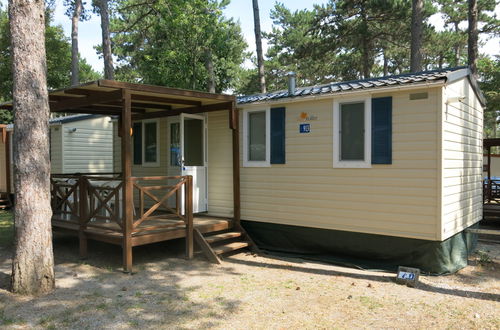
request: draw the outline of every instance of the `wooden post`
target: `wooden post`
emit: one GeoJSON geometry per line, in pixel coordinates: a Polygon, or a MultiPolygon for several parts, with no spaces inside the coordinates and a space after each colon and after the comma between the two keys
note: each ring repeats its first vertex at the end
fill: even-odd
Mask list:
{"type": "Polygon", "coordinates": [[[194,246],[193,241],[193,233],[194,229],[193,220],[193,183],[192,176],[186,176],[186,181],[184,185],[185,198],[184,207],[185,214],[184,214],[186,221],[185,220],[186,226],[186,259],[192,259],[193,257],[194,246]]]}
{"type": "Polygon", "coordinates": [[[491,172],[491,146],[489,146],[487,147],[488,155],[488,173],[487,171],[488,177],[488,202],[491,202],[492,196],[492,191],[491,172]]]}
{"type": "Polygon", "coordinates": [[[122,245],[123,255],[123,267],[125,272],[132,272],[132,222],[133,213],[132,209],[133,205],[133,188],[131,178],[132,174],[131,163],[131,139],[130,135],[131,123],[131,98],[130,91],[126,89],[122,89],[122,103],[123,101],[121,119],[121,147],[122,169],[124,183],[122,187],[123,191],[122,205],[123,241],[122,245]]]}
{"type": "Polygon", "coordinates": [[[88,250],[87,245],[87,239],[85,234],[86,224],[89,214],[86,212],[88,211],[87,200],[88,191],[87,186],[88,182],[84,176],[80,176],[79,181],[79,231],[78,236],[79,234],[79,250],[80,258],[87,258],[87,254],[88,250]]]}
{"type": "Polygon", "coordinates": [[[233,198],[234,220],[236,227],[240,227],[241,208],[240,199],[240,165],[239,161],[240,159],[239,136],[239,119],[238,112],[234,103],[230,111],[230,123],[232,131],[233,174],[233,198]]]}

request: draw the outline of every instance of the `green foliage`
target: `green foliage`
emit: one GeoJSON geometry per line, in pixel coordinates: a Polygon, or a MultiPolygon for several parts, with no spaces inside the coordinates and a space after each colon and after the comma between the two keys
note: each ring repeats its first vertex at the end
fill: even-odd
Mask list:
{"type": "MultiPolygon", "coordinates": [[[[269,45],[265,66],[268,89],[273,91],[286,89],[286,73],[290,71],[296,72],[299,86],[315,85],[330,81],[336,81],[358,79],[368,76],[376,76],[405,73],[409,71],[409,63],[411,8],[411,1],[389,0],[330,0],[327,4],[315,7],[311,10],[303,10],[292,12],[282,4],[277,3],[271,15],[274,24],[272,30],[264,35],[269,45]]],[[[467,0],[436,0],[424,2],[423,63],[424,69],[445,68],[467,64],[467,32],[464,28],[467,24],[467,0]],[[437,31],[428,21],[429,17],[438,12],[443,18],[445,25],[444,31],[437,31]]],[[[496,137],[497,123],[500,113],[500,70],[499,57],[492,59],[481,55],[478,65],[481,88],[487,99],[487,106],[485,110],[485,136],[496,137]]],[[[478,0],[480,32],[488,36],[499,36],[500,23],[494,13],[495,0],[478,0]]],[[[238,94],[259,93],[258,76],[255,68],[240,71],[235,89],[238,94]]]]}
{"type": "Polygon", "coordinates": [[[149,1],[139,0],[126,0],[118,3],[112,22],[114,53],[118,58],[117,79],[199,90],[207,90],[208,70],[204,67],[208,55],[214,66],[215,70],[216,91],[220,92],[234,86],[233,78],[239,71],[239,65],[243,62],[246,45],[241,34],[239,25],[223,16],[222,9],[227,5],[226,1],[204,0],[149,1]]]}
{"type": "Polygon", "coordinates": [[[478,70],[480,74],[480,87],[486,98],[487,104],[484,114],[484,133],[485,137],[497,137],[498,125],[498,119],[500,115],[500,56],[496,56],[495,59],[484,57],[480,58],[478,62],[478,70]]]}
{"type": "MultiPolygon", "coordinates": [[[[45,32],[46,44],[47,72],[47,84],[49,89],[57,89],[69,86],[70,80],[71,54],[71,47],[69,39],[65,35],[61,26],[54,26],[49,23],[52,21],[52,10],[46,9],[46,28],[45,32]]],[[[7,11],[0,6],[0,78],[0,102],[7,101],[12,98],[12,79],[11,66],[10,39],[9,24],[7,11]]],[[[80,61],[80,79],[82,83],[88,81],[99,79],[100,74],[93,70],[91,66],[82,58],[80,61]]],[[[0,110],[0,123],[12,123],[12,113],[0,110]]]]}

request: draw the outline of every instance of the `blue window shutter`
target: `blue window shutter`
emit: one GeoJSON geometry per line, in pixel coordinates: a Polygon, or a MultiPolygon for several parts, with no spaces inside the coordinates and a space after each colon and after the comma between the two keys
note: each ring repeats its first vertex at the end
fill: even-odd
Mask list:
{"type": "Polygon", "coordinates": [[[372,101],[372,164],[392,164],[392,97],[384,97],[380,98],[373,98],[372,101]]]}
{"type": "Polygon", "coordinates": [[[285,112],[286,114],[284,106],[279,108],[271,108],[271,125],[270,129],[271,133],[271,155],[270,164],[285,164],[285,112]]]}
{"type": "Polygon", "coordinates": [[[133,162],[134,164],[138,165],[142,164],[142,123],[140,122],[138,123],[134,123],[132,133],[133,131],[133,162]]]}

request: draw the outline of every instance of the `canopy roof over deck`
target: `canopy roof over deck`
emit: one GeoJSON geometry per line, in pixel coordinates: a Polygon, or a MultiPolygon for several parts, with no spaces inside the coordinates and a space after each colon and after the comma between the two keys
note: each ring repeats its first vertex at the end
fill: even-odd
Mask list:
{"type": "MultiPolygon", "coordinates": [[[[122,115],[124,95],[130,95],[132,120],[138,120],[178,115],[182,113],[198,113],[221,110],[232,110],[235,106],[235,96],[202,92],[142,84],[128,83],[109,80],[99,80],[59,90],[49,92],[50,112],[56,112],[107,115],[122,115]]],[[[11,102],[0,104],[0,109],[11,110],[13,106],[11,102]]]]}
{"type": "MultiPolygon", "coordinates": [[[[132,270],[132,254],[134,222],[133,195],[134,183],[138,178],[132,177],[131,140],[131,134],[132,121],[180,115],[182,113],[193,114],[224,110],[228,110],[229,126],[232,132],[233,184],[233,196],[234,214],[233,219],[239,229],[240,210],[239,140],[238,135],[238,115],[235,96],[202,92],[149,85],[120,82],[109,80],[99,80],[63,89],[49,92],[49,103],[51,112],[117,116],[119,120],[121,143],[122,173],[120,178],[123,182],[122,187],[122,243],[124,268],[127,272],[132,270]]],[[[186,225],[187,256],[192,259],[193,251],[193,237],[192,206],[185,210],[185,218],[190,219],[186,225]]],[[[80,226],[80,248],[86,251],[86,240],[83,230],[86,225],[83,221],[80,226]]],[[[192,189],[192,181],[190,176],[185,176],[183,180],[189,182],[185,188],[188,192],[185,199],[190,200],[192,189]]],[[[0,109],[12,110],[13,106],[12,102],[0,104],[0,109]]],[[[192,202],[186,202],[185,205],[192,205],[192,202]]],[[[162,200],[154,205],[161,205],[162,200]]]]}

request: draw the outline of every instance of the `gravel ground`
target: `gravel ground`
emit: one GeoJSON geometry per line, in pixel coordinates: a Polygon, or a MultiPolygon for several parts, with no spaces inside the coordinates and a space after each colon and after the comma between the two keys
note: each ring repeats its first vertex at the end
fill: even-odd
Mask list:
{"type": "Polygon", "coordinates": [[[213,328],[233,329],[392,328],[455,328],[500,329],[500,244],[483,244],[478,247],[482,252],[471,258],[469,266],[454,275],[437,277],[422,276],[416,289],[394,283],[395,274],[365,271],[289,258],[242,253],[226,258],[222,266],[207,263],[200,254],[192,262],[182,259],[182,241],[175,241],[136,248],[134,252],[136,274],[130,275],[120,272],[121,248],[97,242],[90,242],[89,259],[79,263],[77,241],[71,238],[57,237],[55,241],[57,288],[53,293],[43,297],[25,297],[14,295],[7,291],[10,272],[10,248],[0,248],[0,325],[4,328],[88,328],[169,328],[190,329],[213,328]]]}

